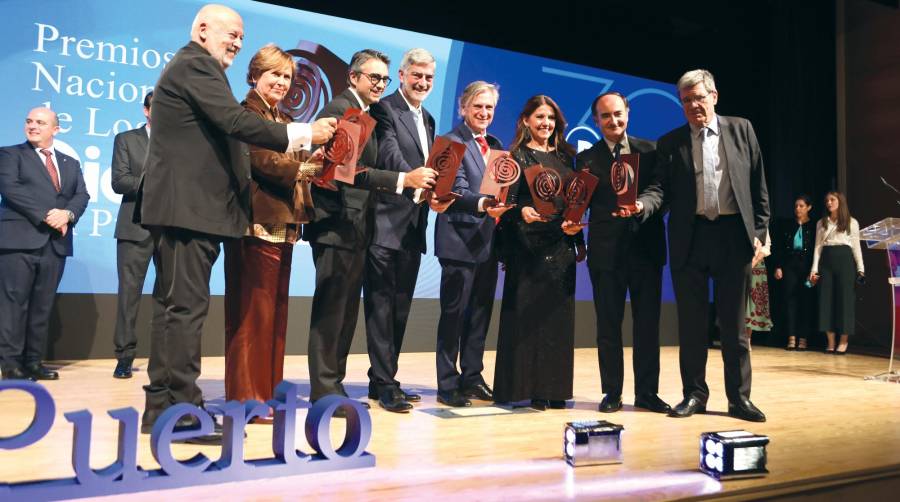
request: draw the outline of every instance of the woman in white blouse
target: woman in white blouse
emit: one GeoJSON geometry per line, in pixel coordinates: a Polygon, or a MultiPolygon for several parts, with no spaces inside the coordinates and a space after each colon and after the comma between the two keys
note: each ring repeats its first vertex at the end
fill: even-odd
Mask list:
{"type": "Polygon", "coordinates": [[[816,229],[816,240],[812,268],[809,279],[814,284],[818,283],[819,314],[818,319],[819,330],[827,333],[827,348],[825,352],[837,355],[845,355],[848,344],[848,336],[853,333],[855,321],[855,301],[854,282],[864,280],[864,268],[859,237],[859,225],[856,219],[851,218],[845,195],[835,190],[826,194],[824,203],[827,213],[818,223],[816,229]],[[840,334],[839,342],[835,347],[835,332],[840,334]]]}

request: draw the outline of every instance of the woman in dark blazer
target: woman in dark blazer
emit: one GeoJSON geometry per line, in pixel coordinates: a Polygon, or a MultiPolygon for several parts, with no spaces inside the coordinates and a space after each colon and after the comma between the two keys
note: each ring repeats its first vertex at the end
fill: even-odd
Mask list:
{"type": "MultiPolygon", "coordinates": [[[[226,399],[243,401],[253,399],[263,402],[272,398],[275,386],[282,380],[292,254],[294,245],[300,233],[300,225],[307,222],[312,206],[308,181],[318,172],[313,164],[302,162],[301,153],[286,153],[250,146],[251,169],[252,221],[245,237],[225,242],[225,299],[226,359],[225,382],[226,399]]],[[[292,122],[292,118],[277,108],[289,89],[295,68],[293,57],[274,45],[266,45],[251,58],[247,79],[251,87],[242,106],[266,119],[283,123],[292,122]]],[[[255,420],[264,423],[272,423],[270,417],[255,420]]]]}
{"type": "Polygon", "coordinates": [[[788,338],[786,350],[794,350],[803,351],[807,349],[807,341],[814,331],[815,298],[812,286],[807,280],[808,274],[812,267],[815,232],[815,223],[810,220],[809,213],[812,208],[809,197],[803,193],[797,197],[794,204],[794,219],[782,221],[773,237],[774,277],[781,287],[788,338]]]}

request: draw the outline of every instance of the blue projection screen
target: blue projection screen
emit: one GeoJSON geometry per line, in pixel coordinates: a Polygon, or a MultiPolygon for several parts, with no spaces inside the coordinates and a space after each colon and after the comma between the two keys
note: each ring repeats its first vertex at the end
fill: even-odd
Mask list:
{"type": "MultiPolygon", "coordinates": [[[[75,228],[75,256],[69,259],[58,291],[68,293],[108,294],[117,292],[115,226],[120,196],[112,191],[110,166],[114,134],[143,125],[142,98],[153,87],[164,64],[189,40],[190,25],[197,10],[206,2],[185,0],[156,3],[146,2],[44,0],[37,9],[33,0],[5,0],[3,7],[4,23],[0,43],[5,48],[0,58],[0,92],[5,98],[5,114],[0,126],[0,144],[9,145],[24,142],[24,116],[35,106],[49,106],[58,113],[61,124],[56,147],[80,161],[91,198],[87,210],[75,228]]],[[[568,138],[580,151],[600,139],[590,113],[590,102],[598,94],[611,89],[625,94],[631,102],[630,134],[653,139],[684,122],[673,85],[600,69],[351,20],[243,0],[221,2],[233,7],[244,17],[244,47],[227,73],[238,101],[246,94],[245,72],[251,57],[262,46],[270,42],[294,53],[307,70],[305,79],[295,79],[307,99],[292,111],[297,120],[307,120],[345,86],[345,71],[351,55],[361,48],[376,48],[391,56],[394,81],[384,95],[396,91],[396,69],[406,49],[423,46],[438,60],[434,89],[424,104],[436,119],[438,134],[446,133],[458,123],[456,98],[473,79],[499,83],[500,98],[491,131],[506,144],[512,139],[515,119],[527,97],[543,92],[557,100],[569,122],[568,138]]],[[[302,242],[295,246],[290,292],[291,296],[312,296],[314,272],[309,246],[302,242]]],[[[438,298],[441,268],[432,254],[423,258],[415,295],[419,298],[438,298]]],[[[586,268],[580,264],[576,299],[587,300],[592,297],[586,268]]],[[[221,259],[214,268],[211,289],[214,295],[225,292],[221,259]]],[[[671,286],[665,273],[664,301],[672,301],[671,286]]],[[[154,275],[150,270],[144,292],[150,293],[154,275]]],[[[433,249],[433,235],[429,232],[429,250],[433,249]]]]}

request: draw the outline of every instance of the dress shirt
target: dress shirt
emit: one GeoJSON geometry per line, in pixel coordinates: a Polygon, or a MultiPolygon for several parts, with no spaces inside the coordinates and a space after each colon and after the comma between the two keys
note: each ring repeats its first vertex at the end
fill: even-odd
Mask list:
{"type": "Polygon", "coordinates": [[[424,116],[421,104],[417,107],[411,104],[401,89],[400,94],[408,106],[414,117],[418,134],[420,145],[423,153],[423,157],[427,160],[429,156],[429,150],[426,127],[424,120],[424,116]]]}
{"type": "Polygon", "coordinates": [[[33,148],[37,154],[43,165],[46,165],[46,161],[47,157],[40,150],[50,150],[54,169],[56,170],[58,181],[59,179],[60,186],[62,186],[63,181],[59,167],[59,164],[56,153],[55,149],[52,145],[46,148],[33,148]]]}
{"type": "MultiPolygon", "coordinates": [[[[483,197],[479,199],[477,206],[477,212],[485,212],[484,203],[488,197],[483,197]]],[[[478,137],[484,137],[486,141],[486,132],[482,133],[477,133],[470,128],[467,123],[465,124],[471,133],[476,142],[478,137]]],[[[488,159],[490,158],[490,150],[488,150],[488,153],[482,156],[485,166],[487,166],[488,159]]]]}
{"type": "Polygon", "coordinates": [[[840,232],[837,229],[837,223],[826,217],[816,225],[816,238],[812,269],[812,273],[818,273],[818,266],[822,248],[824,246],[840,246],[842,245],[851,247],[858,272],[864,273],[864,265],[862,257],[859,233],[859,225],[856,219],[851,217],[850,223],[848,231],[840,232]]]}
{"type": "Polygon", "coordinates": [[[724,146],[720,140],[721,136],[718,115],[704,128],[698,128],[691,125],[692,158],[695,170],[697,203],[696,215],[705,215],[704,195],[703,132],[707,130],[708,151],[713,152],[712,163],[714,167],[714,182],[717,192],[718,207],[715,212],[719,215],[730,215],[739,213],[739,208],[736,201],[729,174],[727,159],[724,152],[724,146]]]}
{"type": "MultiPolygon", "coordinates": [[[[622,147],[620,151],[620,155],[631,154],[630,145],[628,141],[627,133],[624,134],[622,139],[619,143],[622,147]]],[[[603,136],[604,141],[608,147],[610,152],[614,155],[616,142],[609,139],[603,136]]]]}
{"type": "MultiPolygon", "coordinates": [[[[368,113],[371,106],[365,104],[359,96],[355,89],[349,88],[350,92],[356,99],[362,111],[368,113]]],[[[406,173],[400,172],[398,176],[397,184],[395,194],[402,194],[404,188],[405,178],[406,173]]]]}

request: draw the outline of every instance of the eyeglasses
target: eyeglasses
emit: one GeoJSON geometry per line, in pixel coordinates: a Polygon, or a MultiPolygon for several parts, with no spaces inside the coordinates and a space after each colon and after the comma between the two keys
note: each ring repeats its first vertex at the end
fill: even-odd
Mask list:
{"type": "Polygon", "coordinates": [[[409,72],[409,74],[413,79],[418,80],[422,80],[423,78],[428,82],[432,82],[435,75],[431,74],[427,74],[413,71],[414,72],[409,72]]]}
{"type": "Polygon", "coordinates": [[[705,101],[710,94],[711,93],[707,93],[707,94],[695,96],[684,97],[680,100],[682,104],[686,106],[695,103],[699,103],[705,101]]]}
{"type": "Polygon", "coordinates": [[[379,82],[383,82],[386,87],[390,84],[392,80],[390,76],[383,76],[379,74],[375,73],[368,73],[358,72],[359,75],[362,75],[367,77],[373,86],[378,85],[379,82]]]}

